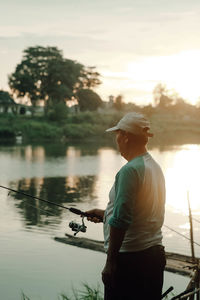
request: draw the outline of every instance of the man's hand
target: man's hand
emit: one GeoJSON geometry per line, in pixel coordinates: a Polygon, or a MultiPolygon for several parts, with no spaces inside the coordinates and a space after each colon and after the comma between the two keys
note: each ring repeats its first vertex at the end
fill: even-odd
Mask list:
{"type": "Polygon", "coordinates": [[[114,262],[110,262],[107,260],[106,264],[102,272],[102,280],[105,286],[106,285],[110,287],[113,287],[114,286],[114,282],[116,269],[116,263],[114,262]]]}
{"type": "Polygon", "coordinates": [[[97,209],[98,208],[90,210],[89,211],[85,211],[86,214],[88,214],[87,220],[92,221],[90,222],[98,223],[103,222],[103,219],[105,210],[97,209]]]}
{"type": "Polygon", "coordinates": [[[107,254],[107,259],[106,264],[102,272],[102,280],[104,284],[110,287],[113,287],[115,283],[116,270],[117,266],[117,260],[118,254],[124,238],[126,230],[125,229],[121,229],[110,226],[110,235],[109,246],[107,254]]]}

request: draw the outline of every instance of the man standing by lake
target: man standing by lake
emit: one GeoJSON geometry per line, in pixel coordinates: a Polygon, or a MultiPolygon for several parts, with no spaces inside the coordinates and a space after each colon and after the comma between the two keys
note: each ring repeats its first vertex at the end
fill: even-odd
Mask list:
{"type": "Polygon", "coordinates": [[[119,121],[117,125],[107,130],[116,134],[116,143],[121,154],[127,161],[127,162],[116,175],[114,184],[109,193],[109,201],[106,210],[94,209],[86,212],[94,215],[87,219],[93,222],[98,222],[103,218],[104,226],[105,249],[107,253],[107,259],[106,264],[102,272],[102,279],[105,286],[104,300],[127,300],[131,299],[144,300],[157,300],[161,299],[164,268],[166,263],[164,249],[162,245],[162,234],[161,229],[164,219],[165,193],[165,180],[161,168],[155,161],[147,151],[146,147],[149,137],[153,136],[149,131],[150,125],[143,115],[133,112],[127,114],[119,121]]]}

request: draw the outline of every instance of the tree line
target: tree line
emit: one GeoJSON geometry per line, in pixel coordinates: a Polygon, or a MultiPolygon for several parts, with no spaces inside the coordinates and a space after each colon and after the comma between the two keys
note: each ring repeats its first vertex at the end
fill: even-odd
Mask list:
{"type": "MultiPolygon", "coordinates": [[[[69,101],[76,100],[79,106],[80,110],[85,110],[87,106],[91,110],[95,110],[102,104],[102,100],[98,94],[92,89],[101,84],[100,75],[92,65],[88,67],[76,61],[64,58],[62,51],[55,47],[47,47],[37,46],[35,47],[29,47],[23,51],[23,56],[21,62],[16,67],[15,71],[9,75],[8,82],[12,95],[16,98],[26,98],[30,100],[33,110],[39,103],[43,102],[46,114],[53,108],[61,105],[63,110],[66,106],[66,102],[69,101]]],[[[10,96],[4,92],[4,100],[10,96]]]]}
{"type": "MultiPolygon", "coordinates": [[[[57,115],[61,115],[65,116],[67,109],[66,103],[70,101],[77,104],[80,111],[90,110],[94,111],[101,107],[103,103],[101,97],[93,90],[101,84],[100,75],[94,66],[86,66],[76,61],[64,58],[62,51],[56,47],[50,47],[36,46],[34,47],[29,47],[23,51],[23,56],[21,62],[16,67],[13,73],[9,75],[8,82],[13,98],[26,98],[31,102],[33,114],[35,107],[43,101],[45,115],[52,113],[52,119],[57,115]]],[[[195,107],[189,104],[176,93],[172,93],[167,89],[165,85],[160,83],[155,88],[153,92],[154,100],[154,107],[148,104],[144,109],[147,113],[151,113],[156,108],[163,110],[182,110],[193,111],[195,107]]],[[[123,95],[115,97],[109,96],[114,108],[119,111],[129,107],[131,104],[125,104],[123,100],[123,95]]],[[[13,100],[8,92],[0,90],[0,102],[5,104],[4,109],[5,113],[8,109],[8,105],[12,106],[14,111],[13,100]]],[[[138,107],[134,103],[133,107],[138,107]]]]}

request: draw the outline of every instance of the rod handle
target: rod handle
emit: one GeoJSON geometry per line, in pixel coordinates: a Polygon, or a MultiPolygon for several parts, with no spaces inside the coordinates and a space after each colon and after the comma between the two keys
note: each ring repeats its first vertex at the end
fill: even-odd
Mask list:
{"type": "Polygon", "coordinates": [[[80,215],[85,215],[85,213],[80,210],[76,208],[71,207],[70,209],[69,207],[69,211],[75,214],[80,215]]]}
{"type": "Polygon", "coordinates": [[[101,222],[103,221],[101,217],[100,219],[100,217],[95,215],[96,214],[92,214],[86,213],[78,209],[72,207],[68,209],[70,210],[70,211],[75,214],[80,215],[87,217],[94,217],[98,218],[101,222]]]}

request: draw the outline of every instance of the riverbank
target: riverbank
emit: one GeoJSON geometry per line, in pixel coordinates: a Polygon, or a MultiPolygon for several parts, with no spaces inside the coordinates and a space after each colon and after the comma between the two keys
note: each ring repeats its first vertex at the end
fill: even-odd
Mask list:
{"type": "MultiPolygon", "coordinates": [[[[113,126],[120,119],[123,114],[122,112],[118,112],[110,114],[105,114],[94,112],[83,112],[85,113],[69,114],[66,120],[58,122],[59,121],[51,121],[43,117],[39,117],[7,115],[0,115],[0,139],[2,140],[11,139],[9,140],[15,139],[17,135],[21,135],[23,141],[58,141],[67,142],[72,141],[101,139],[102,140],[110,139],[110,135],[105,134],[106,129],[113,126]]],[[[154,134],[154,138],[152,139],[151,143],[177,144],[188,143],[200,143],[200,119],[196,117],[192,117],[175,114],[159,113],[154,113],[149,116],[151,124],[151,130],[154,134]]]]}

